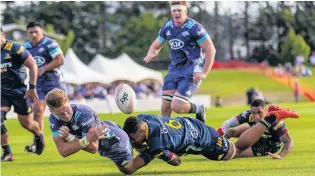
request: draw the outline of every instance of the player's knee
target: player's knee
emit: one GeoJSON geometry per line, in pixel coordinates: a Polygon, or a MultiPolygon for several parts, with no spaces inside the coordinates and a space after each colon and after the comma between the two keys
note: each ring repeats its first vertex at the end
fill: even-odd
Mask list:
{"type": "Polygon", "coordinates": [[[121,172],[125,175],[131,175],[136,171],[133,169],[131,169],[127,167],[122,167],[124,168],[118,167],[121,172]]]}
{"type": "Polygon", "coordinates": [[[32,125],[32,121],[30,119],[26,119],[21,121],[19,122],[21,122],[21,126],[26,129],[31,130],[32,125]]]}

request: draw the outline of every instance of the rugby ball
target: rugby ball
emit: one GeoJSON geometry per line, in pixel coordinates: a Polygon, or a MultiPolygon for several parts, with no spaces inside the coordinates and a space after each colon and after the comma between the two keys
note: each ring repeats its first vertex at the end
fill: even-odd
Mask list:
{"type": "Polygon", "coordinates": [[[129,85],[125,84],[120,84],[116,87],[114,97],[115,95],[115,101],[118,107],[123,113],[128,114],[129,114],[135,111],[137,101],[136,100],[136,96],[134,91],[129,85]]]}

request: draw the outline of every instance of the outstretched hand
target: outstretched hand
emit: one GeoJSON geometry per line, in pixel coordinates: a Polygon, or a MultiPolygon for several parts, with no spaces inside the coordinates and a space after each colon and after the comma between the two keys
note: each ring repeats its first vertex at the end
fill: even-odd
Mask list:
{"type": "Polygon", "coordinates": [[[281,159],[282,158],[279,154],[273,153],[268,152],[268,154],[271,158],[276,159],[281,159]]]}

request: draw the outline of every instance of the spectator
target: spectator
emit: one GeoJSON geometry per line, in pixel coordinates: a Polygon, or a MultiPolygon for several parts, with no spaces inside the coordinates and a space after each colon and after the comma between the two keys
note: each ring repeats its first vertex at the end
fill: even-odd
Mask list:
{"type": "Polygon", "coordinates": [[[282,64],[278,64],[276,68],[275,67],[275,72],[276,76],[282,77],[284,74],[284,69],[282,64]]]}
{"type": "Polygon", "coordinates": [[[300,56],[297,56],[295,61],[295,65],[303,64],[305,60],[304,57],[299,55],[300,56]]]}
{"type": "Polygon", "coordinates": [[[295,102],[298,103],[299,101],[300,92],[301,90],[300,89],[301,87],[299,82],[296,78],[293,84],[293,91],[295,102]]]}
{"type": "Polygon", "coordinates": [[[222,107],[223,105],[223,100],[220,96],[216,96],[215,99],[215,106],[218,107],[222,107]]]}
{"type": "Polygon", "coordinates": [[[312,66],[315,66],[315,51],[313,51],[311,57],[310,55],[309,61],[312,66]]]}

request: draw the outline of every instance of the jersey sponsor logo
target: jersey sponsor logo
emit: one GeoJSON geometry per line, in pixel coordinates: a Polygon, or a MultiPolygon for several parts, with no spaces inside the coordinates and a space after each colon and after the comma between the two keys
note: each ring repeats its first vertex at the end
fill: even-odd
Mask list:
{"type": "Polygon", "coordinates": [[[185,36],[183,37],[188,36],[189,36],[189,32],[188,31],[184,31],[183,33],[182,31],[182,36],[185,36]]]}
{"type": "Polygon", "coordinates": [[[37,66],[42,66],[45,62],[46,61],[45,58],[44,58],[40,56],[35,56],[34,58],[36,62],[37,66]]]}
{"type": "Polygon", "coordinates": [[[171,34],[169,30],[166,32],[167,33],[165,34],[170,36],[171,34]]]}
{"type": "Polygon", "coordinates": [[[91,119],[81,124],[82,126],[86,126],[92,123],[94,120],[92,117],[91,119]]]}
{"type": "Polygon", "coordinates": [[[53,129],[55,125],[56,124],[50,123],[49,124],[50,128],[53,129]]]}
{"type": "Polygon", "coordinates": [[[1,67],[0,72],[3,73],[1,72],[6,72],[7,70],[7,68],[12,67],[12,62],[7,62],[9,63],[5,63],[1,64],[1,67]]]}
{"type": "Polygon", "coordinates": [[[162,127],[160,131],[162,133],[168,133],[167,127],[165,126],[161,119],[158,119],[158,120],[162,127]]]}
{"type": "Polygon", "coordinates": [[[173,39],[169,41],[168,42],[168,43],[171,48],[172,49],[176,50],[182,48],[184,46],[184,42],[178,39],[173,39]]]}
{"type": "Polygon", "coordinates": [[[39,52],[40,53],[44,52],[45,48],[42,47],[38,50],[39,52]]]}
{"type": "Polygon", "coordinates": [[[6,54],[5,59],[11,59],[12,58],[10,54],[6,54]]]}
{"type": "Polygon", "coordinates": [[[74,130],[78,130],[79,128],[79,126],[75,125],[73,125],[72,128],[74,130]]]}
{"type": "Polygon", "coordinates": [[[22,45],[17,51],[16,53],[19,54],[19,55],[23,53],[25,49],[22,45]]]}

